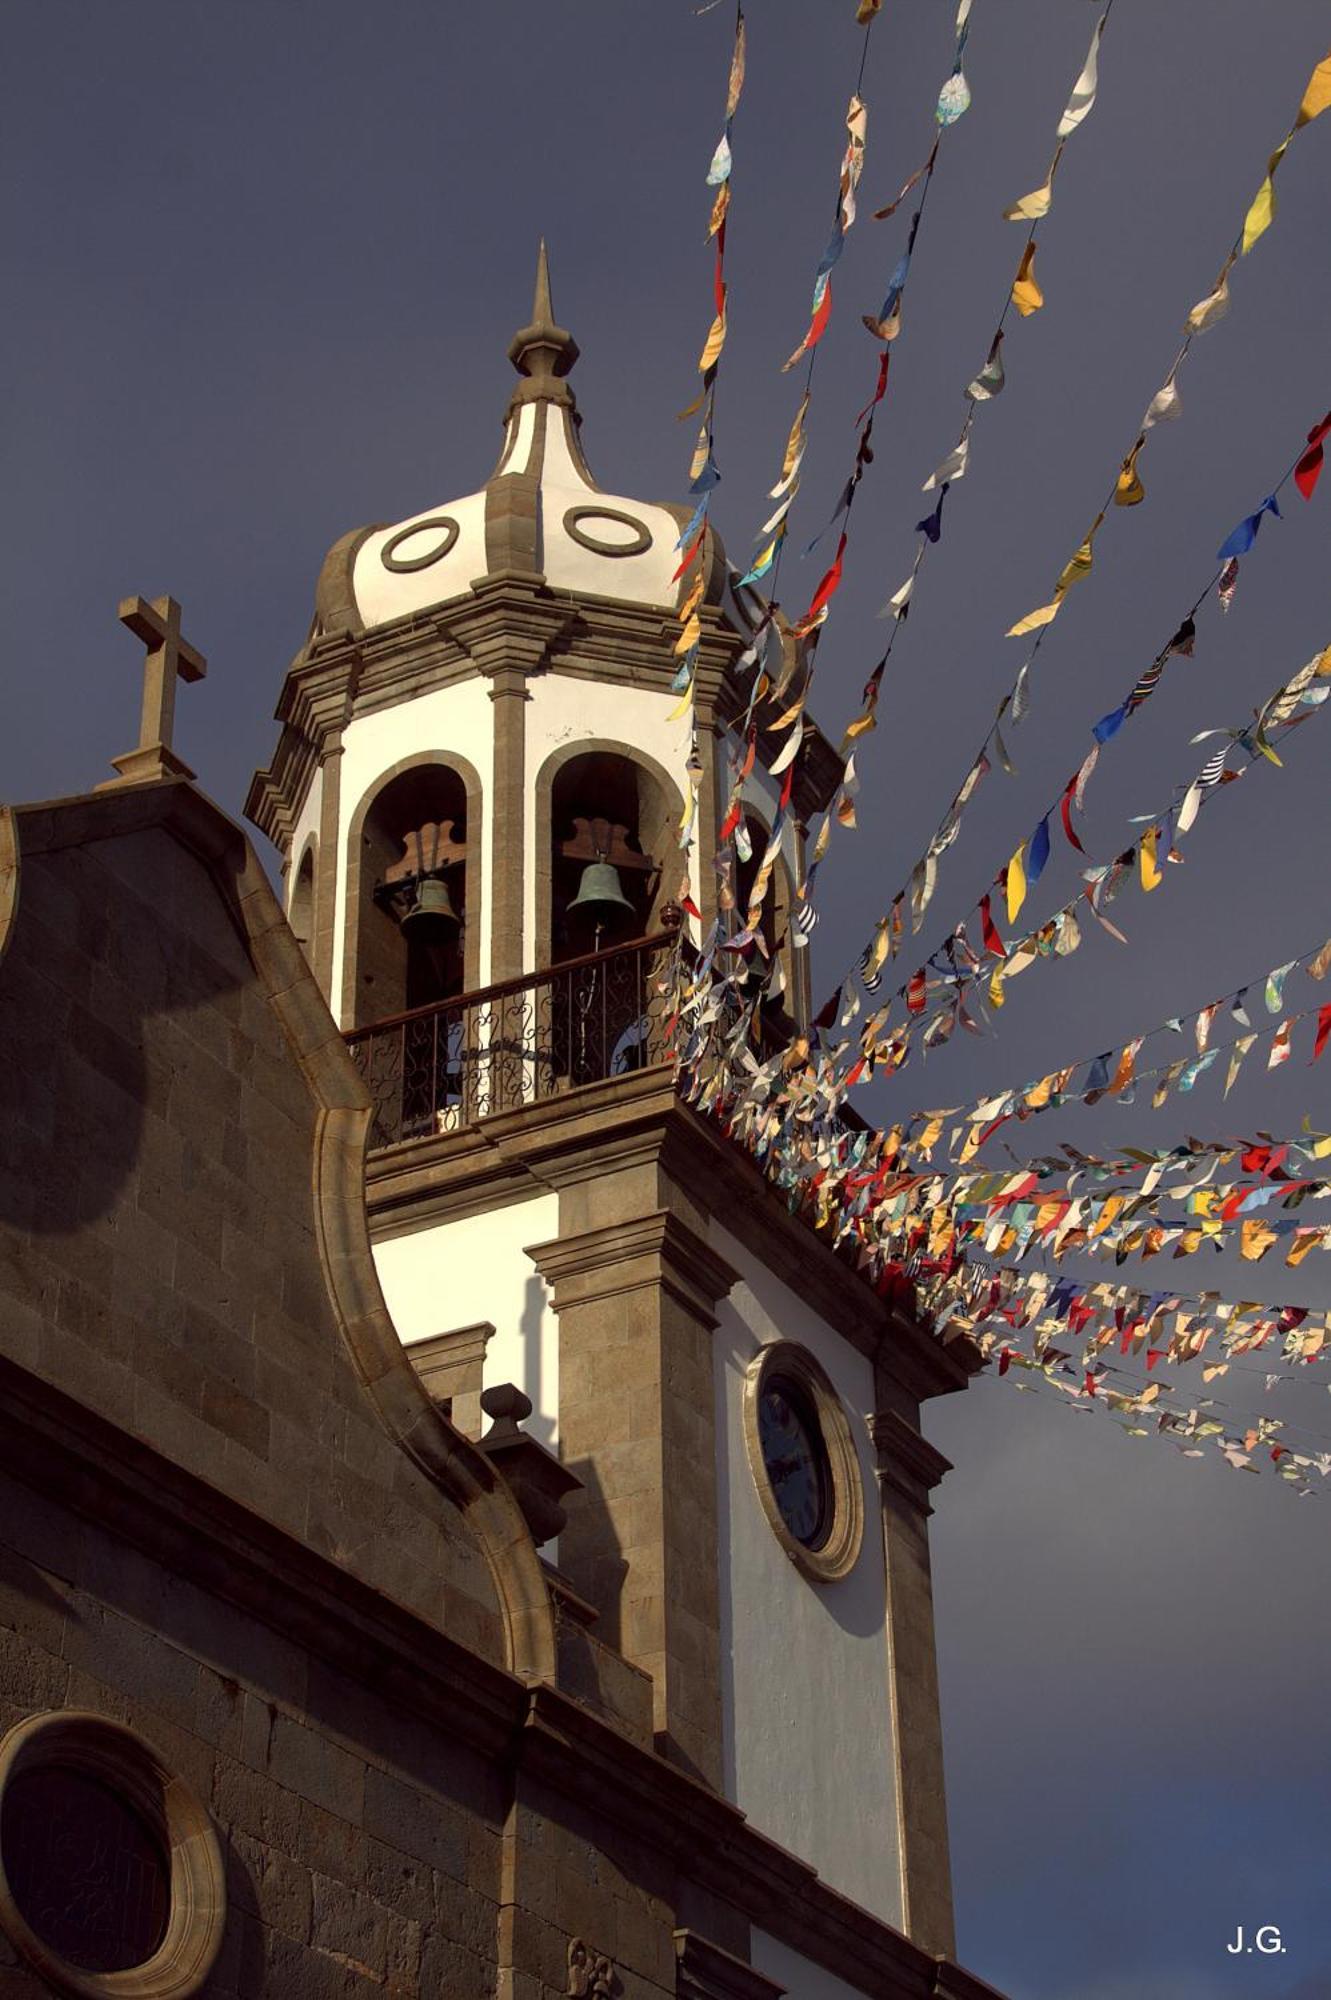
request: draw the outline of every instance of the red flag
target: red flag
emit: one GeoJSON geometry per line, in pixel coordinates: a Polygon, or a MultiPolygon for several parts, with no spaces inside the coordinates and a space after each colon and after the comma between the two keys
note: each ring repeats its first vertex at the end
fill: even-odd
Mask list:
{"type": "Polygon", "coordinates": [[[888,379],[891,351],[890,347],[884,347],[880,359],[879,374],[874,396],[856,418],[857,426],[863,424],[865,418],[869,413],[884,396],[888,379]]]}
{"type": "Polygon", "coordinates": [[[1070,843],[1082,854],[1086,852],[1074,829],[1071,815],[1073,800],[1079,777],[1074,777],[1065,789],[1061,804],[1062,819],[1065,832],[1070,843]]]}
{"type": "Polygon", "coordinates": [[[913,1014],[923,1013],[926,1003],[926,974],[923,968],[914,973],[908,983],[906,996],[908,1009],[913,1014]]]}
{"type": "Polygon", "coordinates": [[[672,582],[678,582],[695,558],[706,531],[705,521],[687,546],[679,565],[672,578],[672,582]]]}
{"type": "Polygon", "coordinates": [[[843,560],[847,542],[847,535],[844,531],[840,536],[834,561],[823,577],[804,616],[796,628],[797,633],[802,633],[811,626],[819,612],[835,593],[841,584],[843,560]]]}
{"type": "Polygon", "coordinates": [[[1311,499],[1321,475],[1324,457],[1323,440],[1331,430],[1331,412],[1307,435],[1308,448],[1299,460],[1294,473],[1295,482],[1306,501],[1311,499]]]}
{"type": "Polygon", "coordinates": [[[979,907],[981,917],[983,939],[986,950],[1001,959],[1006,957],[1006,948],[992,917],[990,896],[986,894],[981,900],[979,907]]]}
{"type": "Polygon", "coordinates": [[[1322,1054],[1331,1033],[1331,1005],[1327,1005],[1320,1009],[1313,1056],[1310,1061],[1315,1062],[1322,1054]]]}
{"type": "Polygon", "coordinates": [[[719,839],[723,841],[728,840],[737,828],[741,818],[741,806],[738,799],[728,813],[719,830],[719,839]]]}

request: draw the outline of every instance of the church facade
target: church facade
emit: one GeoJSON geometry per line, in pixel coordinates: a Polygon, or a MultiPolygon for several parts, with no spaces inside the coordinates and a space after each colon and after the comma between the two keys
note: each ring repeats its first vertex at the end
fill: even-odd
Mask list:
{"type": "Polygon", "coordinates": [[[241,830],[200,794],[169,743],[174,680],[203,672],[168,599],[121,612],[150,648],[143,740],[98,794],[7,812],[0,822],[0,1015],[9,1036],[0,1272],[3,1599],[0,1608],[0,1995],[435,1995],[536,2000],[555,1994],[976,2000],[993,1991],[955,1965],[927,1537],[930,1492],[948,1467],[919,1432],[922,1402],[963,1388],[976,1359],[874,1292],[673,1088],[667,971],[722,908],[746,904],[763,853],[779,843],[760,928],[785,977],[777,1035],[808,1025],[807,955],[791,945],[806,823],[837,785],[836,752],[811,728],[785,816],[757,759],[745,784],[737,876],[717,838],[760,607],[708,533],[694,732],[677,719],[674,594],[682,511],[600,491],[588,467],[542,251],[532,316],[508,350],[517,374],[495,472],[479,492],[339,540],[321,570],[311,633],[284,678],[278,745],[246,808],[283,856],[281,905],[241,830]],[[694,810],[686,878],[677,836],[694,810]]]}

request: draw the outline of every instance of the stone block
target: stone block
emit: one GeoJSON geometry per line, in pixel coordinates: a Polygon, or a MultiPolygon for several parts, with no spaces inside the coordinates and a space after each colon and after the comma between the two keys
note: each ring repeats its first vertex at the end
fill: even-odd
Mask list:
{"type": "Polygon", "coordinates": [[[361,1824],[365,1789],[366,1768],[363,1762],[281,1711],[275,1716],[269,1740],[268,1770],[276,1782],[316,1806],[356,1827],[361,1824]]]}
{"type": "Polygon", "coordinates": [[[388,1924],[388,1912],[362,1892],[328,1876],[316,1873],[312,1879],[311,1941],[319,1949],[332,1954],[368,1976],[383,1979],[386,1972],[388,1924]]]}
{"type": "Polygon", "coordinates": [[[467,1837],[464,1817],[449,1801],[416,1788],[391,1774],[370,1765],[365,1772],[364,1823],[366,1834],[424,1863],[444,1877],[459,1883],[467,1880],[467,1837]]]}

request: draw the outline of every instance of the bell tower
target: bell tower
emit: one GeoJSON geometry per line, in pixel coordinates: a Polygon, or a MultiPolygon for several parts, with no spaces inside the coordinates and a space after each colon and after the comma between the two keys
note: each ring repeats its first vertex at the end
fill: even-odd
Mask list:
{"type": "MultiPolygon", "coordinates": [[[[508,346],[515,373],[496,468],[480,491],[341,537],[322,565],[312,628],[283,683],[276,753],[252,783],[246,812],[282,851],[289,918],[374,1099],[366,1195],[379,1278],[398,1331],[427,1387],[510,1475],[538,1539],[587,1699],[742,1810],[845,1894],[938,1953],[952,1950],[951,1913],[926,1527],[930,1490],[947,1467],[918,1431],[921,1400],[964,1387],[972,1357],[962,1344],[943,1350],[784,1206],[749,1159],[675,1093],[661,980],[683,922],[686,950],[749,885],[718,866],[720,823],[744,756],[755,638],[766,610],[707,528],[693,723],[678,717],[676,579],[685,509],[603,492],[587,465],[570,377],[579,349],[555,317],[543,244],[530,319],[508,346]],[[698,810],[686,873],[677,833],[692,793],[698,810]]],[[[793,949],[789,917],[802,875],[806,823],[832,796],[842,771],[835,751],[808,721],[760,928],[786,973],[782,1034],[808,1024],[807,953],[793,949]]],[[[741,858],[772,839],[779,798],[759,756],[743,784],[741,858]]]]}

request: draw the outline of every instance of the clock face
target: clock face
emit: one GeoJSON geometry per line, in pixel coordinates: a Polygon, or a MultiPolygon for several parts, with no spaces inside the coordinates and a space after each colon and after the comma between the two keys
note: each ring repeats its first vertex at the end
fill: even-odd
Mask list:
{"type": "Polygon", "coordinates": [[[816,1549],[826,1540],[829,1524],[831,1482],[826,1450],[815,1418],[804,1399],[783,1376],[774,1375],[763,1383],[758,1400],[758,1432],[766,1473],[783,1520],[791,1535],[806,1547],[816,1549]]]}

